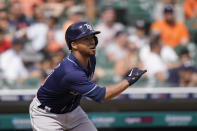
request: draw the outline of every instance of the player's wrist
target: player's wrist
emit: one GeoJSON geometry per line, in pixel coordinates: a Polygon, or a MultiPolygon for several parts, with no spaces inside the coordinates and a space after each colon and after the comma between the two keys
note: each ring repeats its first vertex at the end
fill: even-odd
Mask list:
{"type": "Polygon", "coordinates": [[[134,82],[131,77],[126,77],[125,79],[129,84],[129,86],[133,84],[134,82]]]}
{"type": "Polygon", "coordinates": [[[141,70],[137,68],[134,68],[128,72],[130,73],[124,78],[129,82],[129,86],[133,84],[146,72],[148,71],[146,70],[141,70]]]}

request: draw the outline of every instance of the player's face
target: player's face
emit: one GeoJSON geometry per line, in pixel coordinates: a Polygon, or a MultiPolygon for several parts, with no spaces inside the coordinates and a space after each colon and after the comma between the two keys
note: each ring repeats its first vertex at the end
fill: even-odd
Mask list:
{"type": "Polygon", "coordinates": [[[80,52],[85,54],[88,55],[94,55],[96,51],[96,47],[94,37],[94,35],[90,35],[85,37],[84,37],[76,41],[76,42],[78,45],[78,51],[80,51],[80,52]]]}

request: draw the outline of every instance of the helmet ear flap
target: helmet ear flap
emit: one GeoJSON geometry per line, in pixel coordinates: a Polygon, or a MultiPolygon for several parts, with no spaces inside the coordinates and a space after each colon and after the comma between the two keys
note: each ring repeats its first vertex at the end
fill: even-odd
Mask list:
{"type": "Polygon", "coordinates": [[[94,37],[95,44],[97,47],[98,41],[98,39],[95,35],[94,37]]]}
{"type": "Polygon", "coordinates": [[[72,49],[71,45],[72,41],[70,43],[66,42],[68,49],[71,50],[72,49]]]}

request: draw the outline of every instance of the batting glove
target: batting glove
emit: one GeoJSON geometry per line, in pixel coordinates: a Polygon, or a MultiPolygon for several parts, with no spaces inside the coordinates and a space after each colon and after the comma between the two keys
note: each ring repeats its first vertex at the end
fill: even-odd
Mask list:
{"type": "Polygon", "coordinates": [[[147,70],[141,70],[137,68],[133,68],[133,70],[132,68],[130,72],[129,70],[129,73],[125,79],[129,82],[129,85],[131,85],[135,83],[146,71],[147,73],[147,70]]]}

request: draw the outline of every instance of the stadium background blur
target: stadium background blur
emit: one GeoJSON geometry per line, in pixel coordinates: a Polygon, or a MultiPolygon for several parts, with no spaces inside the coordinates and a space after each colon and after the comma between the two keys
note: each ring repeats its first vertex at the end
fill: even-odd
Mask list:
{"type": "Polygon", "coordinates": [[[99,105],[88,99],[84,98],[82,105],[87,112],[90,118],[100,130],[142,130],[148,127],[155,129],[162,128],[189,129],[197,127],[197,103],[196,105],[197,92],[197,0],[0,0],[0,102],[0,130],[31,130],[28,115],[28,105],[34,96],[37,89],[54,67],[69,53],[64,38],[65,31],[69,25],[75,22],[86,20],[90,22],[96,30],[101,31],[101,35],[98,35],[99,43],[97,50],[97,64],[95,74],[93,81],[101,85],[108,85],[120,81],[127,74],[128,70],[134,67],[145,68],[148,70],[147,74],[133,86],[112,101],[99,105]]]}

